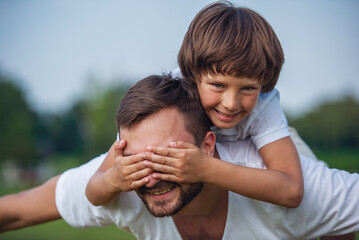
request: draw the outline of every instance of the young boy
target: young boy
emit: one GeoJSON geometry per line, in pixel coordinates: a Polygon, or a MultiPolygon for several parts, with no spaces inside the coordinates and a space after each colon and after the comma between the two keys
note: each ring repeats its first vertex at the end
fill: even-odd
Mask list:
{"type": "MultiPolygon", "coordinates": [[[[267,169],[259,169],[240,166],[241,159],[233,159],[230,163],[206,156],[196,147],[191,144],[180,142],[170,142],[168,148],[159,148],[148,146],[148,152],[142,155],[146,165],[155,172],[150,176],[135,176],[125,188],[112,180],[121,178],[121,170],[114,165],[114,150],[110,149],[108,157],[90,180],[86,190],[87,197],[94,205],[101,205],[112,201],[120,191],[129,191],[146,184],[151,187],[157,181],[149,181],[152,177],[158,180],[164,180],[182,183],[203,182],[211,183],[247,197],[288,207],[298,207],[303,198],[303,177],[298,152],[290,136],[286,119],[279,105],[279,93],[275,88],[284,60],[283,51],[274,31],[264,18],[248,8],[237,8],[228,2],[219,2],[208,6],[199,12],[192,22],[185,36],[178,57],[178,61],[183,77],[197,88],[204,109],[213,124],[218,142],[232,142],[231,149],[240,147],[237,141],[249,138],[255,143],[267,169]],[[114,186],[111,191],[104,186],[114,186]],[[112,168],[118,171],[106,171],[112,168]]],[[[125,141],[115,144],[120,152],[125,146],[125,141]]],[[[264,163],[258,162],[256,166],[261,167],[264,163]]]]}

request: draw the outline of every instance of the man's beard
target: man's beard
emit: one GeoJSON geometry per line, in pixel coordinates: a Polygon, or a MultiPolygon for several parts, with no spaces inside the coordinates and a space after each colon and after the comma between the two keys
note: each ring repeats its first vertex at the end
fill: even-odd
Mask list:
{"type": "Polygon", "coordinates": [[[139,190],[139,195],[148,210],[152,215],[156,217],[160,217],[171,216],[177,213],[184,207],[193,199],[200,193],[203,187],[203,182],[197,183],[185,184],[185,186],[172,182],[165,181],[161,181],[152,188],[142,187],[139,190]],[[148,191],[149,190],[174,188],[175,187],[180,187],[180,194],[174,201],[164,200],[160,201],[160,200],[153,202],[148,200],[146,197],[149,194],[148,191]]]}

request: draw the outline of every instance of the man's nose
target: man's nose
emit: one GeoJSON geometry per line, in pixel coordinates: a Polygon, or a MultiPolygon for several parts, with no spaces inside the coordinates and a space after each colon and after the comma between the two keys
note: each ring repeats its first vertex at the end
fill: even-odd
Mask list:
{"type": "Polygon", "coordinates": [[[150,180],[146,185],[146,187],[147,187],[149,188],[154,186],[162,180],[155,179],[153,176],[153,173],[151,173],[151,174],[147,176],[150,180]]]}

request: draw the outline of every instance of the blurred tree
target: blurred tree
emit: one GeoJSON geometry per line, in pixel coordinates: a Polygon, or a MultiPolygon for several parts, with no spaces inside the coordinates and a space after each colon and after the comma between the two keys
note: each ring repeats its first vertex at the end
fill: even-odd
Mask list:
{"type": "Polygon", "coordinates": [[[87,160],[100,154],[106,152],[116,139],[117,130],[116,127],[116,113],[122,99],[129,87],[128,85],[106,88],[98,86],[97,81],[93,79],[89,82],[81,112],[82,111],[81,129],[84,141],[84,158],[87,160]]]}
{"type": "Polygon", "coordinates": [[[0,76],[0,161],[10,160],[23,167],[35,166],[43,160],[48,158],[61,160],[70,156],[79,164],[107,151],[116,138],[116,123],[115,118],[117,109],[125,93],[127,92],[129,85],[108,88],[98,85],[100,81],[96,78],[90,78],[84,91],[85,96],[77,101],[71,108],[64,112],[54,114],[42,113],[41,115],[32,110],[28,105],[23,94],[22,90],[6,77],[0,76]]]}
{"type": "Polygon", "coordinates": [[[352,97],[347,97],[347,98],[334,102],[325,103],[313,110],[309,113],[297,119],[289,120],[289,124],[297,129],[303,139],[313,148],[332,149],[359,149],[359,103],[352,97]]]}
{"type": "Polygon", "coordinates": [[[49,114],[45,114],[41,116],[40,126],[38,128],[38,140],[41,146],[41,152],[43,156],[49,156],[59,154],[70,154],[81,155],[83,151],[83,140],[80,127],[81,121],[81,112],[82,102],[77,102],[72,108],[65,112],[60,115],[49,114]]]}
{"type": "Polygon", "coordinates": [[[2,162],[8,160],[23,166],[27,166],[32,165],[34,161],[38,161],[38,157],[35,134],[37,122],[37,115],[28,105],[21,89],[4,76],[0,75],[0,159],[2,162]]]}

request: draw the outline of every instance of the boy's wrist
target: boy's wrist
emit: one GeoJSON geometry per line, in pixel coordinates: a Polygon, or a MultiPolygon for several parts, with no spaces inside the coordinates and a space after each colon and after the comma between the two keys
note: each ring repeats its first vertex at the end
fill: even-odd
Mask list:
{"type": "Polygon", "coordinates": [[[103,186],[104,192],[107,196],[114,196],[119,192],[121,191],[120,186],[119,188],[118,182],[114,176],[114,171],[113,173],[112,168],[111,168],[102,174],[101,183],[102,188],[103,186]]]}
{"type": "Polygon", "coordinates": [[[208,157],[208,159],[206,159],[206,165],[203,169],[202,174],[202,182],[211,183],[212,183],[213,179],[215,179],[215,172],[216,171],[212,170],[216,168],[216,163],[218,159],[212,157],[208,157]]]}

